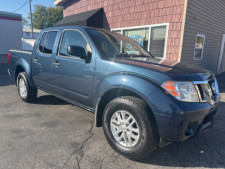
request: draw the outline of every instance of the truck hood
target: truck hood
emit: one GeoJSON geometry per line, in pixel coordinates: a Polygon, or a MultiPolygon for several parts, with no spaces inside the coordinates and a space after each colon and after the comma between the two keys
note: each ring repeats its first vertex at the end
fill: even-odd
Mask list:
{"type": "Polygon", "coordinates": [[[213,74],[212,72],[203,68],[192,65],[188,65],[180,63],[175,64],[171,66],[163,64],[156,63],[150,62],[145,62],[136,60],[126,59],[116,59],[115,62],[124,64],[140,68],[146,69],[152,71],[156,71],[160,72],[165,75],[165,74],[172,78],[173,80],[184,81],[204,81],[212,78],[213,74]]]}

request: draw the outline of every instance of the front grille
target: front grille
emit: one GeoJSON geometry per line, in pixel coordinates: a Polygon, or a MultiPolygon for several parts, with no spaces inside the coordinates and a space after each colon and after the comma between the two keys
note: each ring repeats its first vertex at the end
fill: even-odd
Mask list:
{"type": "Polygon", "coordinates": [[[218,84],[216,78],[206,81],[203,81],[193,82],[195,86],[199,96],[200,100],[200,102],[207,102],[211,104],[213,104],[219,100],[219,91],[218,84]]]}

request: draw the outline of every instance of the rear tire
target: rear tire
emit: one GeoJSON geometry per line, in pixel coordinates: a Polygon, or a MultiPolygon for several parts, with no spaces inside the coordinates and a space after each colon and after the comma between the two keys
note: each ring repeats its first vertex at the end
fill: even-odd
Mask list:
{"type": "Polygon", "coordinates": [[[17,79],[17,90],[21,99],[25,102],[29,102],[30,103],[34,101],[36,99],[37,95],[37,89],[32,87],[29,83],[27,79],[27,76],[25,72],[22,72],[18,74],[17,79]]]}
{"type": "Polygon", "coordinates": [[[103,127],[106,138],[112,148],[119,153],[128,158],[134,160],[141,160],[148,156],[157,146],[159,141],[158,134],[154,118],[151,112],[148,107],[144,101],[135,97],[125,96],[116,98],[108,103],[104,111],[103,118],[103,127]]]}

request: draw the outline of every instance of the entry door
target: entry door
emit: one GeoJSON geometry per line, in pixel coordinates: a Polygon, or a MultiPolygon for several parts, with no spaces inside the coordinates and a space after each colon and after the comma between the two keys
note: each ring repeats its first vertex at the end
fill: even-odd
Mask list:
{"type": "Polygon", "coordinates": [[[219,73],[225,71],[225,58],[224,60],[225,54],[225,33],[223,36],[221,47],[219,59],[218,64],[217,73],[219,73]]]}
{"type": "Polygon", "coordinates": [[[52,86],[53,93],[57,94],[63,97],[81,104],[88,106],[90,106],[90,99],[92,95],[93,78],[94,72],[94,62],[93,55],[90,62],[86,63],[86,61],[77,56],[73,56],[67,53],[68,46],[78,46],[84,48],[86,51],[86,53],[92,53],[89,44],[81,32],[77,30],[65,30],[63,33],[60,44],[58,52],[54,58],[53,56],[52,69],[52,77],[50,81],[49,81],[52,86]]]}

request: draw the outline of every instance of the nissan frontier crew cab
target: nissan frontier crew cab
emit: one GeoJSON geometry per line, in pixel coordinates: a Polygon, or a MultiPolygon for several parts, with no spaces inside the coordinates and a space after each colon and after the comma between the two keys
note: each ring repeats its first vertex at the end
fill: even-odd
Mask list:
{"type": "Polygon", "coordinates": [[[114,150],[126,157],[135,160],[139,160],[144,158],[155,149],[167,143],[182,141],[186,140],[200,133],[213,125],[214,117],[217,111],[220,98],[217,81],[214,75],[209,71],[201,68],[179,63],[172,66],[162,64],[149,53],[134,41],[127,37],[118,34],[103,30],[85,27],[67,26],[62,27],[56,27],[43,30],[37,38],[32,52],[25,51],[11,50],[8,56],[9,65],[8,74],[14,77],[19,95],[24,102],[33,102],[37,96],[38,89],[45,91],[55,96],[87,110],[95,113],[95,123],[97,127],[103,126],[104,132],[107,140],[114,150]]]}

